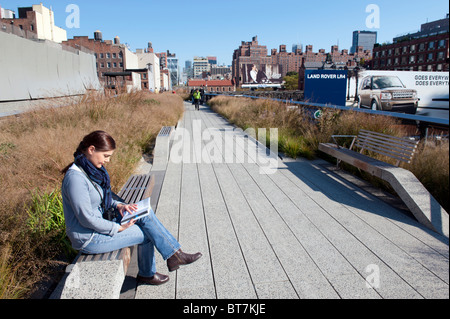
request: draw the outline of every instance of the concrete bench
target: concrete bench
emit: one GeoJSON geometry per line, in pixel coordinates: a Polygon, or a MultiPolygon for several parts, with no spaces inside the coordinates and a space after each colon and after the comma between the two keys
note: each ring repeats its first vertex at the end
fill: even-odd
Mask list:
{"type": "Polygon", "coordinates": [[[400,167],[400,163],[410,163],[417,149],[418,141],[386,135],[365,130],[361,130],[357,136],[349,135],[334,135],[332,138],[335,143],[323,143],[319,144],[319,150],[331,156],[335,157],[338,161],[338,165],[342,161],[358,168],[389,183],[393,188],[419,222],[432,230],[448,237],[449,233],[448,214],[414,175],[409,171],[400,167]],[[378,160],[364,154],[365,152],[369,153],[377,153],[395,160],[396,164],[394,165],[378,160]],[[340,146],[337,140],[340,138],[353,138],[351,145],[348,149],[340,146]],[[359,149],[359,153],[352,149],[359,149]]]}

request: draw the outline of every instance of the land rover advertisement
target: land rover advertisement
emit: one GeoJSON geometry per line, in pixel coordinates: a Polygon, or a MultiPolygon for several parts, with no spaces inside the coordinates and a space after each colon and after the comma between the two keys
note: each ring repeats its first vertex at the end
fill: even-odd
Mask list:
{"type": "Polygon", "coordinates": [[[421,115],[436,118],[449,119],[449,72],[427,72],[405,71],[361,71],[357,77],[350,78],[349,89],[348,96],[358,97],[358,107],[385,111],[398,112],[421,115]]]}

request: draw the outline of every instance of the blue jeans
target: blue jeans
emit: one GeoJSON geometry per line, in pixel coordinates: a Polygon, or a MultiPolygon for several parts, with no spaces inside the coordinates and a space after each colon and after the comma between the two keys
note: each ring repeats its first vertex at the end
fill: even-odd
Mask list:
{"type": "Polygon", "coordinates": [[[165,261],[181,248],[180,244],[160,222],[152,210],[149,216],[142,218],[136,222],[136,224],[122,232],[118,233],[112,237],[107,235],[96,233],[91,241],[82,251],[84,254],[97,254],[111,252],[123,248],[138,245],[138,259],[139,275],[146,277],[152,277],[156,272],[156,266],[154,252],[154,248],[156,248],[165,261]]]}

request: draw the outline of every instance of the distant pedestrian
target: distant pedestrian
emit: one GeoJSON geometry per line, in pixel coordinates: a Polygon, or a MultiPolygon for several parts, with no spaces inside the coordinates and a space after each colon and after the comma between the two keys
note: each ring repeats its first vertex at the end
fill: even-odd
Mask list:
{"type": "Polygon", "coordinates": [[[200,101],[200,105],[203,105],[204,103],[205,96],[205,92],[203,88],[203,86],[200,90],[201,97],[200,101]]]}
{"type": "Polygon", "coordinates": [[[193,94],[194,102],[196,111],[197,110],[199,110],[199,105],[201,98],[201,94],[197,88],[193,94]]]}

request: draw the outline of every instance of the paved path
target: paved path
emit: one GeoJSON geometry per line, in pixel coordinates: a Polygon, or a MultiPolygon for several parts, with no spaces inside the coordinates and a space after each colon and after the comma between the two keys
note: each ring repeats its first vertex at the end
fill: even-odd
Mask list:
{"type": "MultiPolygon", "coordinates": [[[[196,112],[193,106],[186,103],[186,111],[173,142],[171,160],[168,165],[156,213],[163,223],[179,240],[186,252],[202,252],[203,256],[198,262],[170,274],[170,283],[159,287],[139,285],[135,295],[136,299],[165,299],[206,298],[211,299],[262,298],[449,298],[449,250],[448,239],[425,229],[416,221],[324,168],[321,161],[292,160],[278,161],[278,170],[273,174],[264,174],[260,168],[267,166],[265,151],[256,153],[261,163],[252,163],[254,152],[247,150],[254,142],[206,107],[196,112]],[[369,281],[376,289],[366,287],[369,281]],[[201,143],[195,137],[204,136],[201,143]]],[[[167,274],[167,267],[157,253],[158,271],[167,274]]]]}

